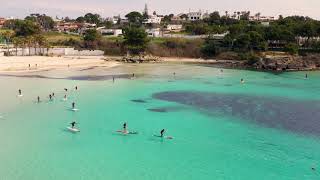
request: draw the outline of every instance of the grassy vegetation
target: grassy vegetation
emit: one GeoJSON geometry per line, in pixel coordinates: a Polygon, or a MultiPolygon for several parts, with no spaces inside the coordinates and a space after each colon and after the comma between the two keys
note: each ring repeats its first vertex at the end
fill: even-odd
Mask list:
{"type": "Polygon", "coordinates": [[[46,38],[50,45],[51,44],[53,45],[56,44],[60,42],[67,41],[71,39],[72,39],[76,41],[80,41],[82,38],[80,37],[82,36],[69,34],[57,32],[47,32],[43,34],[45,38],[46,38]]]}

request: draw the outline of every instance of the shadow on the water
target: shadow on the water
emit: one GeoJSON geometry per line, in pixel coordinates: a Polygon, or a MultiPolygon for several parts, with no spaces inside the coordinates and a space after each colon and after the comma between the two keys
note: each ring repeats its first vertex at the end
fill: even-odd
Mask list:
{"type": "Polygon", "coordinates": [[[142,99],[134,99],[130,101],[133,101],[131,102],[140,103],[147,103],[147,101],[142,99]]]}
{"type": "Polygon", "coordinates": [[[285,129],[294,132],[305,134],[311,134],[320,136],[320,101],[297,100],[278,97],[265,97],[245,95],[229,94],[204,92],[188,91],[171,91],[167,92],[164,92],[153,94],[153,98],[166,101],[179,103],[181,104],[190,106],[206,113],[211,116],[215,116],[219,114],[230,116],[235,116],[242,120],[256,123],[267,127],[285,129]]]}

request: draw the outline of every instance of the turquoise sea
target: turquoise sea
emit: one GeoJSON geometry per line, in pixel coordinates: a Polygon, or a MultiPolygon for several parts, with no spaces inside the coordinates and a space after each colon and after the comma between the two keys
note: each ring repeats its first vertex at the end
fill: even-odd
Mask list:
{"type": "Polygon", "coordinates": [[[96,68],[92,69],[49,71],[34,73],[28,73],[24,76],[0,75],[0,87],[0,180],[55,180],[59,179],[78,180],[210,180],[257,180],[320,180],[320,72],[308,72],[309,78],[305,79],[305,72],[294,72],[278,74],[241,70],[221,69],[207,66],[175,64],[148,64],[144,65],[123,65],[110,69],[96,68]],[[123,122],[127,122],[129,130],[139,132],[135,135],[123,135],[115,131],[121,130],[123,122]],[[71,133],[65,129],[73,121],[78,122],[79,133],[71,133]],[[166,135],[175,137],[171,140],[156,137],[164,127],[166,135]],[[68,101],[62,101],[64,94],[64,88],[68,88],[68,101]],[[77,113],[70,110],[72,101],[76,103],[77,113]],[[55,95],[54,101],[48,101],[48,95],[54,91],[55,95]],[[22,89],[23,97],[17,97],[18,89],[22,89]],[[36,103],[36,96],[41,96],[42,103],[36,103]],[[245,80],[244,84],[239,83],[241,78],[245,80]],[[136,75],[131,80],[132,73],[136,75]],[[111,81],[115,75],[115,82],[111,81]],[[73,90],[76,85],[79,89],[73,90]]]}

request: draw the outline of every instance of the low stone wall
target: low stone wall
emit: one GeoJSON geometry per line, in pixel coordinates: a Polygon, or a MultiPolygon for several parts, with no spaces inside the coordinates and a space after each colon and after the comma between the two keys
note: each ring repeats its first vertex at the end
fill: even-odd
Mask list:
{"type": "MultiPolygon", "coordinates": [[[[41,55],[58,56],[100,56],[104,55],[104,51],[98,50],[76,50],[73,48],[48,48],[50,49],[44,48],[27,48],[21,49],[23,48],[18,48],[16,49],[14,48],[9,50],[10,54],[10,55],[15,56],[37,55],[43,54],[41,55]]],[[[1,55],[1,49],[0,51],[0,57],[1,55]]],[[[4,50],[2,51],[6,51],[8,50],[4,50]]]]}

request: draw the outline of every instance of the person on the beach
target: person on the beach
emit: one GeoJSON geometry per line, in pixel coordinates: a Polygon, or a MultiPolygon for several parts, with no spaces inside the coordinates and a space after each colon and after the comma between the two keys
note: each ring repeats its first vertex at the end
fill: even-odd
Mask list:
{"type": "Polygon", "coordinates": [[[21,97],[22,93],[21,88],[20,90],[19,88],[18,93],[21,97]]]}
{"type": "Polygon", "coordinates": [[[31,65],[29,64],[28,66],[30,70],[31,65]]]}
{"type": "Polygon", "coordinates": [[[75,126],[76,122],[74,121],[70,123],[71,125],[72,130],[75,126]]]}
{"type": "Polygon", "coordinates": [[[75,86],[75,90],[78,90],[78,88],[79,87],[75,86]]]}
{"type": "Polygon", "coordinates": [[[133,72],[132,77],[135,77],[135,74],[133,72]]]}
{"type": "Polygon", "coordinates": [[[49,94],[49,100],[52,100],[52,96],[53,95],[49,94]]]}
{"type": "Polygon", "coordinates": [[[37,98],[37,102],[40,103],[40,97],[38,96],[37,98]]]}
{"type": "Polygon", "coordinates": [[[113,84],[115,81],[115,79],[113,75],[113,84]]]}
{"type": "Polygon", "coordinates": [[[64,95],[64,100],[67,100],[67,95],[64,95]]]}
{"type": "Polygon", "coordinates": [[[72,109],[75,109],[75,102],[72,102],[72,109]]]}
{"type": "Polygon", "coordinates": [[[63,89],[67,92],[69,90],[66,88],[63,89]]]}
{"type": "Polygon", "coordinates": [[[55,97],[55,93],[53,91],[52,96],[53,97],[55,97]]]}
{"type": "Polygon", "coordinates": [[[163,137],[165,130],[166,129],[162,129],[160,132],[160,137],[163,137]]]}

